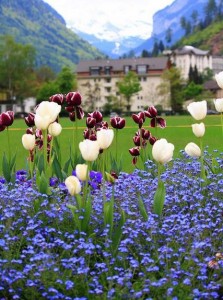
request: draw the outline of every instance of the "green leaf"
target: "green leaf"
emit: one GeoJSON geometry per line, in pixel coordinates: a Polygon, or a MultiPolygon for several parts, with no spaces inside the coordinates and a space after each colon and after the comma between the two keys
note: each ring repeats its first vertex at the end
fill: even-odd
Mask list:
{"type": "Polygon", "coordinates": [[[54,174],[55,172],[56,177],[60,179],[62,182],[64,178],[61,168],[61,166],[58,160],[57,156],[54,156],[53,162],[52,165],[54,174]]]}
{"type": "Polygon", "coordinates": [[[84,219],[82,221],[82,231],[87,232],[88,227],[90,220],[92,208],[92,204],[91,199],[89,196],[86,201],[84,212],[84,219]]]}
{"type": "Polygon", "coordinates": [[[43,154],[41,154],[38,160],[38,162],[37,167],[40,174],[43,172],[44,172],[44,158],[43,154]]]}
{"type": "Polygon", "coordinates": [[[115,228],[115,230],[112,240],[113,255],[115,256],[117,252],[118,248],[119,245],[121,240],[122,234],[122,227],[124,226],[126,219],[125,213],[124,210],[121,210],[121,217],[118,224],[117,228],[115,228]]]}
{"type": "Polygon", "coordinates": [[[38,191],[42,194],[44,194],[49,195],[50,193],[49,184],[48,179],[44,173],[44,172],[41,173],[41,175],[38,171],[36,179],[36,183],[38,187],[38,191]]]}
{"type": "Polygon", "coordinates": [[[80,215],[76,206],[69,204],[67,204],[67,206],[71,211],[73,216],[74,222],[77,227],[79,229],[79,233],[81,230],[81,225],[80,221],[79,216],[80,215]]]}
{"type": "Polygon", "coordinates": [[[138,200],[139,210],[140,211],[142,218],[143,216],[144,221],[147,221],[148,219],[148,215],[143,201],[140,195],[139,197],[139,202],[138,200]]]}
{"type": "Polygon", "coordinates": [[[16,153],[15,153],[10,163],[10,168],[11,172],[14,171],[15,171],[16,157],[16,153]]]}
{"type": "Polygon", "coordinates": [[[154,196],[154,202],[153,209],[154,213],[160,216],[161,216],[165,200],[165,196],[166,192],[165,191],[165,187],[164,183],[160,180],[158,182],[158,186],[154,196]]]}
{"type": "Polygon", "coordinates": [[[65,164],[63,168],[63,172],[67,175],[68,174],[68,170],[71,163],[71,158],[69,158],[67,162],[65,164]]]}
{"type": "Polygon", "coordinates": [[[3,155],[2,165],[2,169],[4,177],[8,183],[9,181],[10,183],[11,177],[11,173],[10,166],[5,153],[3,155]]]}

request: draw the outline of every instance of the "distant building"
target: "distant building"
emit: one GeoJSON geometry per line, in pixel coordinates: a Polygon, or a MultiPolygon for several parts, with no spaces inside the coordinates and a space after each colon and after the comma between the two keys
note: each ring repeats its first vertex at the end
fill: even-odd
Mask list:
{"type": "Polygon", "coordinates": [[[222,71],[223,71],[223,56],[213,56],[212,59],[212,67],[213,73],[214,75],[222,71]]]}
{"type": "Polygon", "coordinates": [[[121,104],[124,100],[124,97],[119,94],[117,84],[129,71],[133,71],[137,74],[141,84],[142,90],[133,96],[132,99],[131,111],[137,112],[151,105],[162,105],[162,109],[169,109],[169,95],[162,96],[158,95],[157,88],[161,82],[161,76],[167,66],[167,57],[157,57],[155,58],[139,58],[117,59],[104,59],[84,61],[80,61],[77,67],[77,72],[78,91],[83,95],[84,106],[92,107],[90,109],[95,109],[102,110],[104,105],[108,100],[112,96],[116,97],[121,104]]]}
{"type": "Polygon", "coordinates": [[[199,73],[202,73],[208,68],[212,70],[213,68],[212,58],[211,54],[207,51],[201,50],[192,46],[190,46],[186,45],[181,48],[176,49],[170,52],[169,54],[173,63],[181,70],[182,78],[186,80],[188,79],[188,78],[190,67],[194,67],[196,66],[199,73]]]}

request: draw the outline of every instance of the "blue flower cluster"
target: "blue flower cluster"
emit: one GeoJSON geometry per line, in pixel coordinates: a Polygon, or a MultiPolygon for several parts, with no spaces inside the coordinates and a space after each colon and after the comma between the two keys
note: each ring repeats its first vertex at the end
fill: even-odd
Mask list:
{"type": "MultiPolygon", "coordinates": [[[[91,186],[95,189],[91,196],[92,202],[91,233],[77,232],[72,214],[66,204],[74,204],[75,200],[67,194],[64,186],[58,186],[56,178],[51,180],[52,192],[50,196],[40,194],[32,185],[24,171],[17,173],[15,185],[7,184],[0,179],[0,299],[67,299],[203,299],[223,299],[223,264],[221,260],[211,263],[216,253],[222,253],[223,227],[223,174],[222,169],[223,161],[221,153],[217,157],[218,167],[213,167],[212,172],[207,169],[206,180],[200,177],[200,161],[188,158],[182,152],[182,157],[169,163],[162,176],[166,189],[166,196],[162,218],[152,213],[153,199],[157,184],[157,167],[152,161],[146,161],[145,170],[136,170],[131,174],[121,173],[114,184],[106,183],[105,189],[99,189],[102,178],[97,174],[91,174],[91,186]],[[119,222],[121,208],[127,215],[117,253],[114,254],[108,226],[104,226],[103,215],[103,202],[105,197],[108,202],[113,196],[115,201],[114,226],[119,222]],[[143,218],[139,211],[138,198],[140,194],[148,214],[148,219],[143,218]],[[39,211],[34,210],[36,199],[41,199],[39,211]]],[[[211,156],[205,152],[207,162],[211,164],[211,156]]]]}

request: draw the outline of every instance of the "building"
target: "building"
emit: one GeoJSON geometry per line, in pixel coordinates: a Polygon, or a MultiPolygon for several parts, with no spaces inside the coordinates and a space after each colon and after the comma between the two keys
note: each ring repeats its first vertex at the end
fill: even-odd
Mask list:
{"type": "Polygon", "coordinates": [[[169,109],[169,95],[161,96],[158,94],[157,89],[161,82],[161,75],[167,67],[167,57],[157,57],[155,58],[144,58],[112,59],[103,59],[84,61],[80,61],[77,67],[77,75],[78,89],[83,97],[83,105],[90,110],[103,110],[104,104],[108,101],[111,96],[115,97],[120,104],[124,103],[124,96],[119,94],[117,84],[129,71],[133,71],[138,75],[141,85],[141,91],[132,96],[131,112],[137,112],[144,109],[149,106],[154,105],[162,105],[162,108],[166,110],[169,109]]]}
{"type": "Polygon", "coordinates": [[[172,62],[181,70],[182,78],[186,80],[188,79],[188,78],[190,67],[194,67],[196,66],[199,73],[202,73],[208,68],[212,70],[213,68],[212,61],[212,57],[208,51],[201,50],[192,46],[187,46],[187,45],[180,48],[174,50],[169,53],[172,62]]]}

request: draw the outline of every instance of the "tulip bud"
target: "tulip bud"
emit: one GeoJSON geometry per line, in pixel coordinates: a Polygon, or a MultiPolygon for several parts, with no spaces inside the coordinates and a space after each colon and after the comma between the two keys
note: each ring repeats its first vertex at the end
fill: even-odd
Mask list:
{"type": "Polygon", "coordinates": [[[166,139],[160,139],[155,142],[152,148],[152,155],[154,159],[158,162],[162,164],[164,164],[172,160],[174,148],[174,145],[170,143],[168,143],[166,139]]]}
{"type": "Polygon", "coordinates": [[[113,140],[114,136],[114,131],[111,129],[102,129],[98,131],[97,132],[97,139],[100,149],[107,149],[111,144],[113,140]]]}
{"type": "Polygon", "coordinates": [[[215,78],[218,85],[222,90],[223,88],[223,71],[215,75],[215,78]]]}
{"type": "Polygon", "coordinates": [[[88,168],[87,164],[77,164],[76,167],[75,172],[76,170],[76,176],[77,176],[79,180],[86,181],[88,178],[88,168]]]}
{"type": "Polygon", "coordinates": [[[91,117],[87,117],[86,120],[86,126],[89,128],[93,128],[94,127],[96,123],[96,119],[91,117]]]}
{"type": "Polygon", "coordinates": [[[54,95],[53,95],[48,99],[52,102],[54,102],[58,104],[58,105],[62,105],[65,99],[64,95],[62,94],[56,94],[54,95]]]}
{"type": "Polygon", "coordinates": [[[223,111],[223,98],[218,98],[220,99],[215,99],[214,102],[215,107],[216,111],[222,113],[223,111]]]}
{"type": "Polygon", "coordinates": [[[48,126],[56,120],[61,110],[61,106],[54,102],[53,102],[44,101],[40,103],[36,110],[35,120],[35,124],[38,129],[44,130],[48,128],[48,126]]]}
{"type": "Polygon", "coordinates": [[[137,123],[139,126],[140,129],[145,121],[145,116],[144,112],[141,112],[137,114],[132,114],[132,118],[136,124],[137,123]]]}
{"type": "Polygon", "coordinates": [[[195,136],[198,137],[202,137],[205,133],[205,127],[204,123],[199,123],[201,124],[192,124],[192,130],[195,136]]]}
{"type": "Polygon", "coordinates": [[[204,101],[194,102],[190,103],[187,107],[187,109],[191,115],[195,120],[201,120],[205,118],[207,114],[207,102],[206,100],[202,100],[204,101]]]}
{"type": "Polygon", "coordinates": [[[123,118],[118,117],[114,117],[110,119],[110,122],[112,127],[117,129],[121,129],[125,127],[125,119],[123,118]]]}
{"type": "Polygon", "coordinates": [[[7,127],[12,125],[14,120],[14,112],[12,111],[6,111],[8,112],[3,112],[0,116],[0,124],[1,126],[5,126],[7,127]]]}
{"type": "Polygon", "coordinates": [[[102,114],[100,113],[102,112],[96,111],[92,112],[94,113],[88,113],[88,117],[91,117],[96,119],[96,123],[98,123],[102,122],[103,118],[102,114]]]}
{"type": "Polygon", "coordinates": [[[76,176],[70,176],[66,178],[65,183],[66,186],[71,196],[73,196],[80,193],[81,191],[81,184],[79,180],[76,176]]]}
{"type": "Polygon", "coordinates": [[[139,147],[136,147],[129,149],[129,153],[133,156],[139,156],[140,154],[140,148],[139,147]]]}
{"type": "Polygon", "coordinates": [[[152,118],[156,118],[157,114],[157,110],[154,106],[150,106],[147,110],[147,111],[144,112],[146,117],[152,118]]]}
{"type": "Polygon", "coordinates": [[[77,106],[81,105],[82,99],[82,97],[80,93],[78,92],[69,92],[66,96],[66,102],[67,102],[69,106],[77,106]]]}
{"type": "Polygon", "coordinates": [[[35,135],[28,134],[24,134],[22,137],[22,142],[23,146],[25,149],[30,151],[34,149],[35,145],[35,135]]]}
{"type": "Polygon", "coordinates": [[[59,123],[55,122],[54,122],[50,124],[48,128],[48,131],[50,135],[55,137],[59,135],[60,135],[61,131],[62,131],[62,127],[59,123]]]}
{"type": "Polygon", "coordinates": [[[81,154],[84,160],[89,161],[95,161],[97,158],[99,154],[99,145],[97,141],[94,141],[87,139],[79,143],[79,148],[81,152],[81,154]]]}
{"type": "Polygon", "coordinates": [[[76,110],[76,115],[78,120],[79,119],[80,120],[84,118],[84,112],[82,108],[83,107],[77,106],[75,110],[76,110]]]}
{"type": "Polygon", "coordinates": [[[196,158],[196,157],[200,157],[201,155],[201,148],[200,150],[199,146],[192,142],[191,142],[187,144],[185,148],[185,152],[190,156],[196,158]]]}
{"type": "Polygon", "coordinates": [[[29,113],[27,117],[24,118],[25,122],[28,127],[32,127],[35,126],[35,121],[34,123],[35,118],[35,114],[33,113],[29,113]]]}
{"type": "Polygon", "coordinates": [[[75,112],[70,112],[69,115],[70,120],[73,122],[77,119],[76,118],[75,112]]]}

